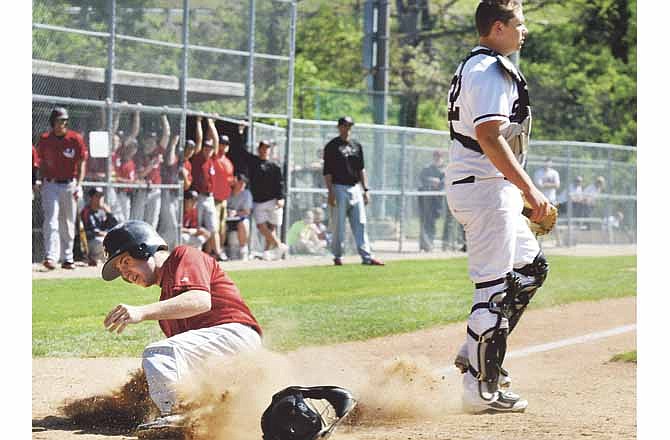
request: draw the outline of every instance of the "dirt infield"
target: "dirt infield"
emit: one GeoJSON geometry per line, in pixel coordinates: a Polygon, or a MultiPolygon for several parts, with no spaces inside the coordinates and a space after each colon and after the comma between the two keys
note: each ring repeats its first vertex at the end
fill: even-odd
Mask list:
{"type": "MultiPolygon", "coordinates": [[[[267,362],[253,366],[250,386],[241,386],[245,395],[264,388],[263,384],[288,377],[286,370],[303,385],[335,384],[351,388],[359,399],[362,412],[347,425],[342,426],[332,438],[346,440],[457,439],[461,440],[589,438],[594,439],[630,439],[636,437],[636,364],[610,362],[612,355],[636,348],[636,331],[626,331],[616,335],[572,343],[562,347],[524,354],[523,349],[634,324],[636,317],[636,297],[574,304],[539,310],[530,310],[509,342],[510,359],[506,362],[514,380],[513,389],[529,400],[530,405],[525,414],[484,415],[476,416],[462,414],[460,410],[460,376],[450,366],[452,357],[464,338],[463,322],[412,333],[321,347],[309,347],[275,357],[280,363],[267,362]]],[[[117,389],[129,380],[129,372],[140,368],[139,359],[61,359],[35,358],[33,362],[33,439],[58,440],[126,439],[133,438],[130,432],[117,433],[109,425],[83,429],[71,426],[59,410],[64,399],[80,399],[117,389]]],[[[224,440],[257,439],[259,428],[254,425],[244,436],[227,435],[224,440]]],[[[262,396],[269,403],[270,395],[262,396]]]]}

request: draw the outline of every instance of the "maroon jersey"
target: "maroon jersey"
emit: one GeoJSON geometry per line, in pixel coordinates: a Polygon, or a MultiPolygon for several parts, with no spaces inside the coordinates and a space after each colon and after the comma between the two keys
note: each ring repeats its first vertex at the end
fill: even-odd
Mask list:
{"type": "Polygon", "coordinates": [[[190,187],[192,183],[192,165],[190,161],[191,160],[188,160],[184,161],[183,167],[186,172],[185,171],[184,181],[187,184],[185,189],[190,189],[190,187]]]}
{"type": "MultiPolygon", "coordinates": [[[[114,159],[116,176],[124,179],[124,182],[127,182],[128,180],[133,181],[136,179],[136,167],[134,161],[131,159],[125,162],[122,162],[121,159],[118,159],[118,163],[114,159]]],[[[119,188],[118,190],[122,192],[131,192],[135,189],[125,188],[119,188]]]]}
{"type": "Polygon", "coordinates": [[[68,130],[64,136],[60,137],[56,136],[52,131],[43,133],[38,142],[37,149],[39,157],[41,174],[43,178],[55,180],[66,180],[78,177],[78,164],[89,157],[87,147],[81,135],[77,132],[73,130],[68,130]]]}
{"type": "Polygon", "coordinates": [[[220,201],[227,200],[230,196],[232,189],[234,171],[234,167],[231,161],[227,158],[225,154],[223,154],[213,160],[215,168],[214,183],[214,189],[213,191],[215,200],[220,201]]]}
{"type": "Polygon", "coordinates": [[[159,324],[164,334],[169,337],[191,330],[206,328],[228,323],[240,323],[250,326],[261,335],[262,331],[260,326],[243,300],[238,289],[234,283],[220,267],[214,258],[197,249],[186,246],[177,246],[163,265],[160,284],[161,288],[161,301],[167,300],[189,290],[202,290],[211,294],[211,310],[198,315],[182,319],[159,320],[159,324]]]}
{"type": "Polygon", "coordinates": [[[198,222],[197,209],[195,206],[192,209],[184,210],[183,217],[183,226],[187,228],[199,228],[198,222]]]}
{"type": "Polygon", "coordinates": [[[145,181],[154,184],[162,184],[161,173],[161,163],[157,159],[165,154],[165,150],[159,146],[151,153],[147,155],[136,156],[138,159],[138,165],[142,168],[151,167],[151,171],[149,173],[145,178],[145,181]]]}
{"type": "Polygon", "coordinates": [[[202,151],[191,158],[192,172],[193,179],[192,184],[192,189],[196,190],[199,194],[208,193],[213,193],[214,189],[214,177],[216,173],[216,169],[214,165],[214,159],[211,157],[207,158],[202,151]]]}

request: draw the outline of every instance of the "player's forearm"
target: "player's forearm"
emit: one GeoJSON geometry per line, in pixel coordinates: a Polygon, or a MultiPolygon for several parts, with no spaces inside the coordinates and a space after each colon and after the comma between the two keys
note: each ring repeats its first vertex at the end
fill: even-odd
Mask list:
{"type": "Polygon", "coordinates": [[[332,192],[332,176],[333,175],[327,174],[325,175],[324,176],[324,182],[329,193],[332,192]]]}
{"type": "Polygon", "coordinates": [[[77,178],[79,183],[80,183],[83,181],[84,181],[86,174],[86,161],[84,160],[80,162],[79,169],[79,173],[77,178]]]}
{"type": "Polygon", "coordinates": [[[162,129],[162,135],[160,139],[159,144],[162,148],[166,148],[168,144],[170,138],[171,132],[169,121],[166,114],[162,114],[164,115],[161,115],[162,129]]]}
{"type": "Polygon", "coordinates": [[[518,162],[506,141],[496,128],[494,133],[490,130],[480,130],[478,126],[477,131],[477,139],[484,153],[493,164],[507,179],[518,187],[525,195],[534,187],[533,182],[518,162]]]}
{"type": "Polygon", "coordinates": [[[168,300],[140,306],[143,320],[153,320],[182,319],[191,317],[211,310],[211,296],[207,291],[194,290],[190,290],[168,300]]]}
{"type": "Polygon", "coordinates": [[[366,169],[361,169],[360,172],[360,181],[363,188],[365,191],[368,187],[368,181],[367,174],[365,170],[366,169]]]}

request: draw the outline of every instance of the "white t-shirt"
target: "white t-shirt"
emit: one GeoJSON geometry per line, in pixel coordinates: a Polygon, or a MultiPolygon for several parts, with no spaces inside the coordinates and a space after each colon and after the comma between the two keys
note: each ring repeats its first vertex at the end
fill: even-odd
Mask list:
{"type": "MultiPolygon", "coordinates": [[[[453,127],[456,132],[476,140],[475,127],[484,122],[496,120],[502,121],[501,130],[507,125],[515,103],[519,97],[516,84],[508,74],[499,66],[495,57],[482,54],[469,58],[462,71],[461,91],[456,100],[455,107],[459,107],[459,121],[453,121],[453,127]]],[[[447,185],[452,181],[471,176],[481,178],[504,177],[485,155],[463,147],[455,138],[449,153],[449,163],[447,167],[447,185]]],[[[483,46],[477,46],[473,50],[483,49],[483,46]]]]}
{"type": "Polygon", "coordinates": [[[544,167],[537,170],[534,175],[534,179],[535,183],[548,200],[552,203],[556,203],[557,188],[553,187],[549,188],[545,188],[544,186],[549,184],[556,185],[556,187],[560,186],[560,178],[559,174],[555,169],[551,168],[545,169],[544,167]]]}

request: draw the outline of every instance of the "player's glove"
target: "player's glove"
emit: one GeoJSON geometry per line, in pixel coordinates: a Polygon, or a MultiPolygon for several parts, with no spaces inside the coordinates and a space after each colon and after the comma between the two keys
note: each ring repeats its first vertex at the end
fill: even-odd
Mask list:
{"type": "Polygon", "coordinates": [[[550,210],[547,216],[545,216],[539,223],[532,222],[530,219],[532,212],[532,208],[529,202],[524,198],[524,206],[522,213],[526,219],[532,232],[537,236],[545,235],[551,232],[555,226],[558,216],[558,210],[556,206],[550,204],[550,210]]]}

